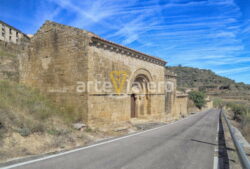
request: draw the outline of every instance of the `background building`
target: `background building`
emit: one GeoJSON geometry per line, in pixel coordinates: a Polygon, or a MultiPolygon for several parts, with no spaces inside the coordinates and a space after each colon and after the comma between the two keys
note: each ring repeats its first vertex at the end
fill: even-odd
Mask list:
{"type": "Polygon", "coordinates": [[[11,42],[16,44],[20,44],[21,42],[25,42],[29,40],[29,37],[25,34],[23,33],[19,30],[10,25],[9,25],[6,23],[0,20],[0,40],[7,42],[11,42]]]}

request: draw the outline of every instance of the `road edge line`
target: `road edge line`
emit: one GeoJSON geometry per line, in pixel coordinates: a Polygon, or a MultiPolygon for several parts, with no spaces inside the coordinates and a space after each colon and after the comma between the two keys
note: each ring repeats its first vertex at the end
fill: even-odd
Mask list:
{"type": "Polygon", "coordinates": [[[63,152],[55,153],[57,154],[50,155],[43,157],[37,159],[31,160],[26,161],[14,164],[5,166],[4,167],[0,167],[0,169],[9,169],[22,166],[33,163],[46,160],[57,157],[69,154],[83,150],[98,146],[110,143],[124,139],[135,136],[139,135],[152,131],[157,130],[159,129],[182,121],[185,120],[190,119],[188,118],[193,117],[200,114],[200,113],[204,113],[208,111],[202,111],[204,112],[200,112],[193,114],[192,114],[186,117],[176,121],[168,123],[158,127],[150,129],[144,131],[138,132],[124,136],[113,139],[106,141],[90,145],[75,149],[63,152]]]}

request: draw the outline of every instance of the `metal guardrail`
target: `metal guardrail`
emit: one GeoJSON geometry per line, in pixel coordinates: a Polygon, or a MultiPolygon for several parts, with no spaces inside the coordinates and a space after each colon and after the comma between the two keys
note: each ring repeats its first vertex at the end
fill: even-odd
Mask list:
{"type": "Polygon", "coordinates": [[[229,121],[223,111],[222,109],[221,112],[226,122],[230,132],[232,138],[235,146],[236,147],[236,151],[238,155],[241,165],[243,169],[250,169],[250,162],[244,150],[242,145],[239,142],[236,137],[234,133],[235,133],[235,131],[232,127],[229,121]]]}

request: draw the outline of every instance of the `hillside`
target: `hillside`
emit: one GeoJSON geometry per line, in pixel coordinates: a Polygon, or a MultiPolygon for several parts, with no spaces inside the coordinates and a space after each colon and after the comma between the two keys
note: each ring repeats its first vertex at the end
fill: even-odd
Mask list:
{"type": "Polygon", "coordinates": [[[208,94],[212,96],[220,97],[226,100],[231,100],[237,102],[244,102],[248,104],[250,100],[250,85],[249,85],[242,83],[236,83],[235,81],[228,78],[217,75],[213,72],[211,70],[201,69],[189,67],[175,66],[177,67],[167,67],[167,69],[177,74],[177,83],[178,87],[180,90],[184,90],[188,88],[195,88],[204,91],[208,94]]]}
{"type": "Polygon", "coordinates": [[[190,88],[194,88],[205,87],[209,88],[216,87],[224,87],[226,88],[228,86],[230,90],[248,90],[250,89],[250,85],[247,85],[243,83],[236,83],[235,81],[228,78],[217,75],[213,72],[211,70],[201,69],[189,67],[175,66],[177,67],[167,67],[169,70],[177,74],[177,78],[178,84],[179,87],[190,88]]]}
{"type": "Polygon", "coordinates": [[[5,160],[21,156],[44,153],[53,151],[57,151],[63,148],[68,148],[83,144],[89,140],[85,133],[77,131],[70,127],[72,120],[67,112],[62,111],[56,107],[45,97],[36,90],[26,87],[15,82],[5,81],[0,81],[0,147],[1,145],[0,154],[0,161],[5,161],[5,160]]]}

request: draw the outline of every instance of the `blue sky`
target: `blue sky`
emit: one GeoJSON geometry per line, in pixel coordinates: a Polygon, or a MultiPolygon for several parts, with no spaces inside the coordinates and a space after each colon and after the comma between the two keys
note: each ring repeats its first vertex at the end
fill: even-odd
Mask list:
{"type": "Polygon", "coordinates": [[[142,0],[45,0],[41,1],[37,0],[0,0],[0,19],[16,27],[26,33],[31,34],[35,33],[46,19],[88,30],[106,39],[110,40],[163,59],[167,61],[170,66],[179,65],[210,69],[220,75],[228,77],[240,82],[250,83],[250,0],[142,0]]]}

